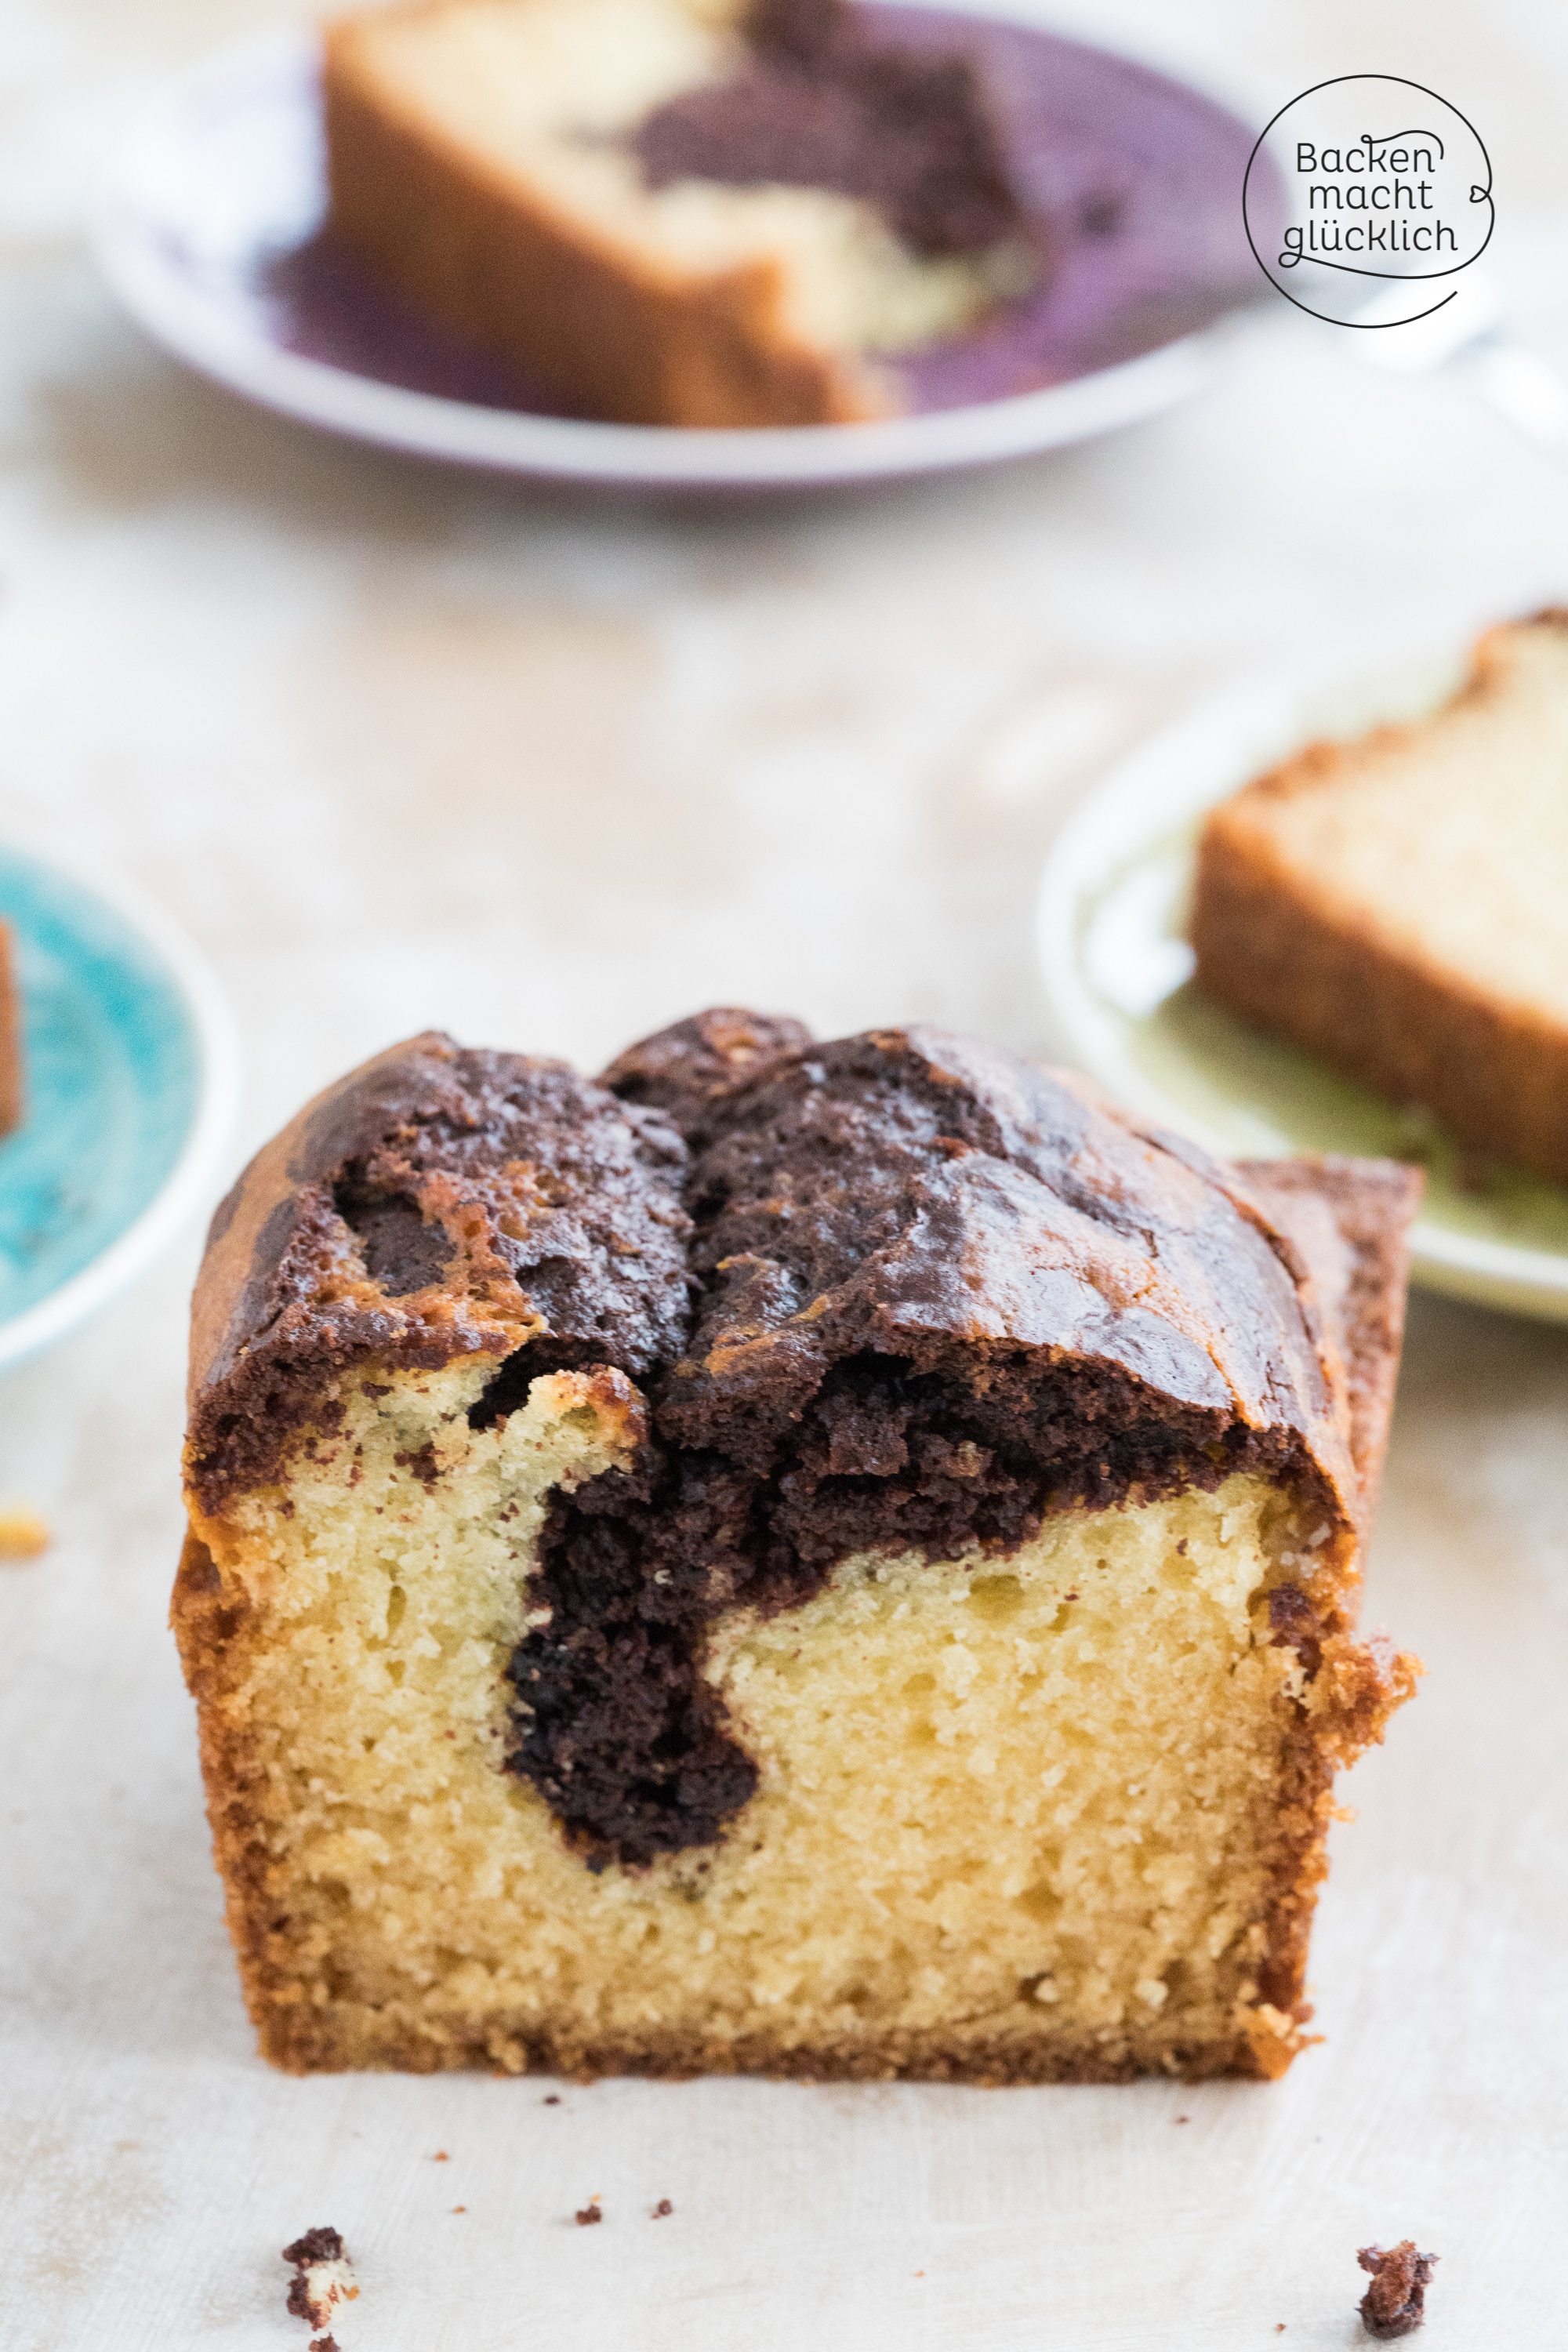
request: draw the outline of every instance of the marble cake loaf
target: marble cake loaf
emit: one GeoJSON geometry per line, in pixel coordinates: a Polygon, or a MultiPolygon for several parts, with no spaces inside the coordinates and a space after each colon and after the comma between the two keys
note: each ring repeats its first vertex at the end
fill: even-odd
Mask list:
{"type": "Polygon", "coordinates": [[[1283,2072],[1304,2038],[1303,1968],[1335,1769],[1376,1738],[1418,1669],[1354,1634],[1362,1536],[1377,1480],[1397,1360],[1414,1176],[1385,1162],[1290,1161],[1232,1170],[1095,1106],[1073,1083],[937,1029],[890,1030],[817,1045],[796,1023],[718,1011],[646,1041],[590,1083],[562,1064],[415,1038],[329,1089],[258,1155],[216,1215],[195,1302],[185,1545],[174,1616],[199,1717],[210,1812],[247,1997],[267,2055],[292,2070],[374,2065],[1050,2081],[1283,2072]]]}

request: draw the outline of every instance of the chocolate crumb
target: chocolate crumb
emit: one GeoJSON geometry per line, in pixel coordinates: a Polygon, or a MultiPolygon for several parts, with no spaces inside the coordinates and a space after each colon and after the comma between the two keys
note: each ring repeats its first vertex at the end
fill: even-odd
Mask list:
{"type": "Polygon", "coordinates": [[[1372,2284],[1358,2306],[1366,2333],[1379,2340],[1394,2340],[1414,2332],[1424,2324],[1424,2299],[1436,2255],[1417,2253],[1414,2241],[1405,2240],[1388,2251],[1371,2246],[1359,2250],[1357,2258],[1361,2267],[1372,2275],[1372,2284]]]}
{"type": "Polygon", "coordinates": [[[345,2260],[345,2250],[341,2233],[330,2227],[311,2228],[282,2251],[281,2259],[296,2267],[304,2267],[317,2263],[345,2260]]]}
{"type": "Polygon", "coordinates": [[[296,2273],[288,2289],[287,2307],[290,2315],[305,2320],[313,2331],[323,2327],[338,2304],[357,2299],[360,2290],[354,2279],[341,2233],[331,2226],[310,2229],[282,2251],[281,2259],[293,2266],[296,2273]]]}
{"type": "Polygon", "coordinates": [[[667,2199],[660,2199],[652,2210],[652,2218],[663,2218],[670,2216],[674,2210],[671,2201],[667,2199]]]}
{"type": "Polygon", "coordinates": [[[329,2335],[312,2340],[309,2352],[342,2352],[334,2337],[329,2335]]]}
{"type": "Polygon", "coordinates": [[[1190,2122],[1190,2116],[1184,2114],[1177,2116],[1174,2119],[1175,2124],[1180,2125],[1184,2125],[1190,2122]]]}
{"type": "Polygon", "coordinates": [[[584,2208],[575,2212],[574,2219],[577,2225],[581,2227],[592,2226],[600,2223],[603,2219],[602,2208],[597,2199],[594,2199],[584,2208]]]}
{"type": "Polygon", "coordinates": [[[559,2095],[548,2095],[542,2103],[547,2106],[555,2106],[562,2104],[559,2095]]]}

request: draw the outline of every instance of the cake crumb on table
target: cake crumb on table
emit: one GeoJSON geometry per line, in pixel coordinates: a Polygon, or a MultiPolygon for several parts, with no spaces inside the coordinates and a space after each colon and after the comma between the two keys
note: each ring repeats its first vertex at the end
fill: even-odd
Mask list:
{"type": "Polygon", "coordinates": [[[313,2338],[310,2347],[310,2352],[342,2352],[333,2336],[329,2335],[317,2338],[313,2338]]]}
{"type": "Polygon", "coordinates": [[[574,2219],[577,2225],[581,2227],[592,2226],[602,2221],[603,2218],[602,2207],[597,2198],[593,2198],[585,2206],[575,2212],[574,2219]]]}
{"type": "Polygon", "coordinates": [[[25,1506],[0,1504],[0,1561],[26,1561],[40,1556],[52,1543],[52,1530],[41,1515],[25,1506]]]}
{"type": "Polygon", "coordinates": [[[291,2315],[306,2320],[312,2330],[323,2328],[338,2304],[357,2299],[360,2291],[348,2259],[341,2233],[331,2226],[311,2229],[283,2250],[281,2258],[297,2272],[288,2289],[288,2309],[291,2315]]]}
{"type": "Polygon", "coordinates": [[[1388,2251],[1371,2246],[1359,2250],[1357,2259],[1362,2268],[1372,2274],[1372,2283],[1358,2306],[1366,2333],[1380,2340],[1395,2340],[1414,2332],[1425,2323],[1424,2298],[1437,2255],[1418,2253],[1413,2240],[1405,2240],[1388,2251]]]}
{"type": "Polygon", "coordinates": [[[559,2106],[562,2103],[559,2095],[547,2095],[542,2103],[547,2106],[559,2106]]]}
{"type": "Polygon", "coordinates": [[[675,2209],[668,2199],[660,2199],[652,2209],[652,2218],[665,2218],[670,2216],[675,2209]]]}

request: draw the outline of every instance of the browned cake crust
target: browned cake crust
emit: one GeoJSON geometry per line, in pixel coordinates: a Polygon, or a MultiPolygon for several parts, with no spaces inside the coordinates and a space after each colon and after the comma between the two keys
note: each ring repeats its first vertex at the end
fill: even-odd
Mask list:
{"type": "MultiPolygon", "coordinates": [[[[1283,856],[1269,824],[1270,808],[1294,795],[1353,783],[1353,762],[1364,752],[1412,745],[1423,731],[1419,724],[1379,729],[1357,745],[1315,742],[1209,813],[1200,841],[1190,933],[1200,986],[1240,1016],[1307,1049],[1398,1104],[1428,1108],[1458,1140],[1486,1160],[1507,1159],[1558,1181],[1568,1181],[1568,1029],[1544,1015],[1496,1000],[1392,945],[1372,924],[1350,918],[1283,856]]],[[[1507,631],[1498,630],[1479,641],[1470,677],[1453,707],[1480,708],[1507,689],[1507,631]]],[[[1568,631],[1568,612],[1546,611],[1527,626],[1568,631]]]]}
{"type": "MultiPolygon", "coordinates": [[[[1049,1510],[1210,1486],[1253,1465],[1290,1480],[1322,1524],[1268,1605],[1275,1645],[1293,1650],[1306,1681],[1282,1758],[1258,2009],[1242,2033],[1184,2053],[1184,2072],[1281,2074],[1303,2039],[1305,1954],[1336,1769],[1374,1739],[1413,1686],[1415,1662],[1354,1638],[1363,1535],[1384,1456],[1402,1323],[1405,1236],[1420,1178],[1383,1162],[1289,1160],[1232,1171],[1099,1109],[1068,1082],[936,1030],[889,1031],[814,1047],[797,1024],[721,1011],[633,1048],[594,1086],[556,1065],[463,1052],[434,1034],[393,1050],[317,1100],[255,1161],[219,1213],[195,1297],[187,1479],[193,1517],[173,1612],[199,1717],[210,1816],[246,1991],[269,2057],[295,2069],[351,2063],[329,2017],[303,2011],[268,1887],[269,1750],[244,1706],[247,1600],[219,1575],[210,1549],[236,1497],[276,1476],[289,1445],[327,1423],[348,1371],[488,1353],[501,1364],[469,1418],[516,1409],[536,1373],[567,1367],[639,1447],[653,1416],[641,1480],[602,1479],[555,1508],[539,1569],[552,1620],[524,1641],[510,1671],[529,1710],[509,1764],[542,1793],[588,1866],[630,1866],[722,1837],[755,1778],[689,1667],[717,1607],[796,1608],[846,1552],[1008,1550],[1049,1510]]],[[[563,2028],[531,2037],[521,2063],[678,2074],[722,2068],[1009,2081],[1119,2079],[1136,2068],[1045,2037],[1026,2050],[923,2032],[846,2060],[757,2036],[720,2046],[686,2029],[598,2036],[563,2028]]],[[[493,2063],[493,2050],[412,2035],[378,2045],[379,2063],[493,2063]]]]}
{"type": "Polygon", "coordinates": [[[1239,1162],[1239,1172],[1280,1232],[1293,1239],[1313,1269],[1331,1341],[1344,1361],[1363,1528],[1370,1531],[1381,1479],[1404,1334],[1409,1228],[1419,1202],[1423,1181],[1415,1170],[1399,1163],[1320,1155],[1289,1160],[1239,1162]]]}
{"type": "MultiPolygon", "coordinates": [[[[1358,1486],[1357,1508],[1363,1541],[1370,1533],[1386,1453],[1405,1325],[1409,1229],[1418,1205],[1423,1181],[1417,1171],[1390,1162],[1322,1156],[1284,1161],[1240,1163],[1240,1173],[1281,1234],[1291,1238],[1312,1272],[1325,1347],[1340,1355],[1358,1486]]],[[[1370,1675],[1357,1664],[1347,1673],[1344,1654],[1321,1654],[1320,1670],[1338,1683],[1341,1726],[1321,1743],[1304,1736],[1290,1756],[1284,1810],[1297,1829],[1295,1868],[1270,1930],[1270,1968],[1280,1994],[1276,2006],[1304,2022],[1311,2012],[1302,1999],[1316,1889],[1326,1874],[1325,1834],[1333,1811],[1331,1775],[1381,1737],[1389,1713],[1414,1687],[1414,1663],[1376,1640],[1359,1654],[1373,1663],[1370,1675]]],[[[1282,1638],[1300,1630],[1302,1612],[1287,1587],[1269,1604],[1282,1638]]],[[[1276,2047],[1261,2053],[1260,2072],[1282,2071],[1289,2054],[1276,2047]]]]}
{"type": "Polygon", "coordinates": [[[21,1005],[15,968],[13,936],[9,926],[0,920],[0,1137],[20,1125],[24,1108],[24,1087],[21,1029],[21,1005]]]}

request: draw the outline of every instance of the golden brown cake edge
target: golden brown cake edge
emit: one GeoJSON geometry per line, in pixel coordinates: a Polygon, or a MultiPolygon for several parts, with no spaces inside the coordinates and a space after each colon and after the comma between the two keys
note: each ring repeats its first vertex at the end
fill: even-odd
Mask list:
{"type": "Polygon", "coordinates": [[[1349,1405],[1360,1541],[1354,1559],[1336,1575],[1321,1570],[1313,1579],[1310,1608],[1326,1633],[1310,1707],[1300,1717],[1288,1759],[1283,1819],[1288,1841],[1279,1894],[1269,1920],[1261,1989],[1282,2022],[1277,2038],[1256,2033],[1245,2071],[1277,2078],[1304,2045],[1311,2010],[1303,1994],[1317,1892],[1327,1874],[1326,1838],[1334,1813],[1333,1777],[1368,1748],[1381,1743],[1391,1716],[1413,1695],[1423,1666],[1414,1655],[1355,1636],[1368,1541],[1389,1439],[1405,1320],[1411,1223],[1424,1184],[1420,1171],[1387,1161],[1324,1155],[1237,1163],[1237,1172],[1272,1222],[1306,1264],[1349,1405]],[[1298,1211],[1327,1208],[1343,1250],[1323,1247],[1323,1226],[1298,1211]]]}

